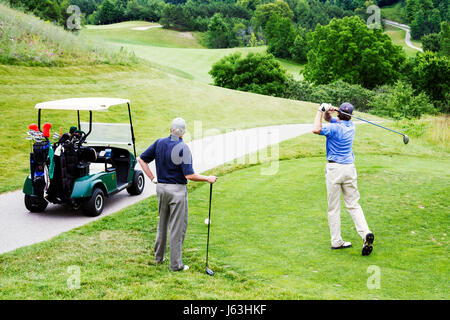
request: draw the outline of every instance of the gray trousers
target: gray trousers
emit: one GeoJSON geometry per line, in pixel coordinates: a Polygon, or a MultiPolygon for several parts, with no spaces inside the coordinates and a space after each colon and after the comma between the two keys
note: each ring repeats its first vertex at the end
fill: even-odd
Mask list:
{"type": "Polygon", "coordinates": [[[170,251],[170,269],[176,271],[182,269],[184,266],[182,262],[182,248],[186,233],[188,222],[188,194],[186,185],[180,184],[168,184],[158,183],[156,189],[159,206],[159,222],[157,230],[157,235],[155,245],[155,261],[159,263],[163,261],[165,255],[167,244],[167,239],[168,229],[170,229],[169,239],[170,251]]]}

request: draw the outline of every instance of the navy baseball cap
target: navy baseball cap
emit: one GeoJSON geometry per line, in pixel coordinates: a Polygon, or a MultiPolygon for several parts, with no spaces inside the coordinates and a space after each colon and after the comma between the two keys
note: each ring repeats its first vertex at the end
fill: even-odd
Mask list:
{"type": "Polygon", "coordinates": [[[342,111],[349,114],[352,114],[354,109],[353,105],[347,102],[345,102],[340,106],[339,111],[342,111]]]}

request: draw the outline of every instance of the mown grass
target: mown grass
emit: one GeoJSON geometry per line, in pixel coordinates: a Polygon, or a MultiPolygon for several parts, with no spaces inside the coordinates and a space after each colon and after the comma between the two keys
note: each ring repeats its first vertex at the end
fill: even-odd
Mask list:
{"type": "Polygon", "coordinates": [[[151,45],[159,47],[178,48],[205,48],[198,39],[201,39],[201,33],[197,32],[180,32],[159,27],[154,26],[161,26],[156,23],[152,23],[140,21],[132,21],[126,22],[103,26],[88,25],[83,33],[97,39],[126,44],[151,45]],[[133,28],[140,27],[146,27],[151,26],[155,27],[145,30],[133,30],[133,28]]]}
{"type": "MultiPolygon", "coordinates": [[[[121,23],[108,26],[108,28],[99,28],[89,26],[81,33],[91,39],[100,39],[113,46],[120,47],[124,47],[135,53],[138,57],[164,67],[166,72],[175,72],[178,76],[182,76],[188,79],[200,81],[206,83],[213,83],[212,78],[208,73],[211,69],[212,65],[223,57],[236,52],[240,52],[245,55],[251,52],[262,52],[266,51],[266,46],[256,47],[246,47],[223,49],[205,49],[203,43],[203,35],[200,33],[190,33],[180,32],[158,28],[154,28],[143,31],[130,30],[137,24],[144,25],[141,23],[132,23],[124,24],[121,23]]],[[[291,73],[298,79],[302,79],[301,73],[304,66],[287,60],[279,59],[280,63],[291,73]]]]}
{"type": "Polygon", "coordinates": [[[210,277],[204,273],[205,246],[207,229],[203,222],[208,212],[208,186],[200,183],[190,184],[190,214],[188,232],[184,249],[184,262],[192,267],[187,273],[171,273],[167,264],[154,265],[152,256],[157,222],[157,200],[152,197],[107,217],[58,236],[49,241],[16,250],[0,256],[0,298],[41,299],[185,299],[448,299],[448,265],[449,185],[448,154],[430,149],[426,144],[414,139],[406,147],[396,136],[369,125],[358,125],[355,146],[362,206],[369,224],[376,237],[374,253],[368,257],[361,257],[361,241],[348,214],[342,211],[342,230],[344,238],[355,245],[351,249],[336,251],[329,250],[329,234],[326,215],[326,190],[324,180],[324,138],[310,134],[281,143],[279,169],[275,176],[261,176],[261,168],[270,164],[236,166],[232,163],[211,171],[221,176],[214,186],[210,258],[210,265],[217,275],[210,277]],[[371,274],[369,266],[377,266],[380,272],[380,289],[371,289],[366,285],[371,274]],[[80,289],[70,289],[66,283],[71,283],[71,267],[80,268],[80,289]]]}
{"type": "MultiPolygon", "coordinates": [[[[175,77],[144,63],[134,66],[117,66],[101,65],[97,66],[41,67],[0,66],[0,107],[2,111],[2,120],[0,127],[4,134],[0,136],[0,151],[5,160],[0,165],[0,192],[20,189],[28,172],[28,155],[30,147],[25,134],[30,123],[37,122],[37,112],[34,108],[36,103],[52,100],[75,97],[119,97],[131,99],[138,153],[142,151],[158,137],[166,135],[172,119],[179,116],[185,118],[189,128],[193,131],[194,121],[201,121],[204,129],[214,128],[223,132],[229,129],[247,128],[275,124],[310,122],[314,116],[316,104],[277,98],[220,88],[175,77]]],[[[65,111],[43,112],[43,122],[51,122],[58,133],[61,126],[65,132],[76,123],[76,113],[65,111]]],[[[109,111],[94,113],[94,121],[100,122],[127,123],[127,114],[123,108],[115,107],[109,111]]],[[[82,121],[88,121],[88,115],[83,115],[82,121]]]]}

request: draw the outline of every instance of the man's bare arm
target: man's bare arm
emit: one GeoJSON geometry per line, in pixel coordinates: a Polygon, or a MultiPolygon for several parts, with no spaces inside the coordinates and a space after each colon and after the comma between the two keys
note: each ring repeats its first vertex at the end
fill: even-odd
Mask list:
{"type": "Polygon", "coordinates": [[[312,132],[315,134],[320,134],[322,127],[322,122],[323,112],[319,111],[318,111],[315,118],[313,126],[313,128],[312,132]]]}
{"type": "Polygon", "coordinates": [[[193,181],[199,181],[208,182],[212,184],[216,182],[217,181],[217,177],[215,176],[207,176],[196,174],[192,174],[190,175],[185,175],[186,179],[193,181]]]}
{"type": "Polygon", "coordinates": [[[142,169],[147,176],[153,181],[155,177],[154,176],[148,164],[140,158],[138,158],[138,161],[142,169]]]}

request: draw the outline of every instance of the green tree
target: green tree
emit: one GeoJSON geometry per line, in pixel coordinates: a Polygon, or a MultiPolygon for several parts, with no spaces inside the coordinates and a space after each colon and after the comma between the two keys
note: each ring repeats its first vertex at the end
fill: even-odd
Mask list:
{"type": "Polygon", "coordinates": [[[104,0],[99,9],[97,13],[97,19],[99,24],[109,24],[114,23],[120,21],[120,15],[119,17],[120,12],[118,8],[109,0],[104,0]]]}
{"type": "Polygon", "coordinates": [[[292,59],[297,62],[301,63],[305,63],[307,60],[307,54],[308,50],[307,41],[307,31],[306,29],[299,26],[297,32],[291,51],[292,59]]]}
{"type": "Polygon", "coordinates": [[[441,54],[446,56],[450,56],[450,25],[447,21],[443,21],[441,25],[440,40],[441,51],[440,52],[441,54]]]}
{"type": "Polygon", "coordinates": [[[216,13],[211,19],[208,25],[208,29],[206,33],[206,37],[209,47],[214,48],[226,48],[230,46],[233,36],[229,26],[223,18],[220,13],[216,13]]]}
{"type": "Polygon", "coordinates": [[[213,77],[215,85],[231,89],[251,92],[268,95],[279,96],[283,96],[287,81],[291,78],[278,62],[273,55],[264,53],[250,53],[246,56],[242,58],[241,53],[234,53],[233,55],[226,56],[213,65],[209,73],[213,77]]]}
{"type": "Polygon", "coordinates": [[[271,16],[277,14],[281,17],[287,18],[291,20],[293,19],[294,15],[292,11],[287,3],[281,0],[275,0],[275,2],[271,2],[257,6],[257,7],[254,13],[253,19],[253,23],[257,28],[261,27],[264,29],[271,16]]]}
{"type": "Polygon", "coordinates": [[[262,0],[237,0],[237,5],[238,5],[244,8],[252,10],[255,10],[257,6],[261,4],[262,2],[262,0]]]}
{"type": "Polygon", "coordinates": [[[268,47],[268,52],[273,54],[274,56],[287,59],[291,58],[291,50],[294,44],[296,33],[295,27],[293,23],[289,18],[285,18],[278,15],[279,14],[273,14],[268,21],[265,28],[265,34],[266,40],[268,47]]]}
{"type": "Polygon", "coordinates": [[[430,33],[432,34],[424,35],[421,40],[422,42],[422,47],[424,51],[427,51],[438,52],[441,50],[440,41],[440,34],[436,33],[430,33]]]}
{"type": "Polygon", "coordinates": [[[333,19],[328,26],[318,26],[309,38],[308,43],[309,50],[307,55],[308,61],[305,70],[305,79],[316,84],[324,84],[340,80],[353,84],[360,84],[364,87],[371,88],[386,83],[392,83],[399,78],[405,55],[401,47],[393,44],[389,36],[378,29],[369,29],[359,17],[355,16],[341,19],[333,19]]]}
{"type": "Polygon", "coordinates": [[[436,106],[443,112],[449,113],[450,89],[450,57],[437,54],[433,52],[428,51],[418,55],[413,61],[413,70],[411,82],[416,90],[424,92],[432,99],[436,106]]]}

